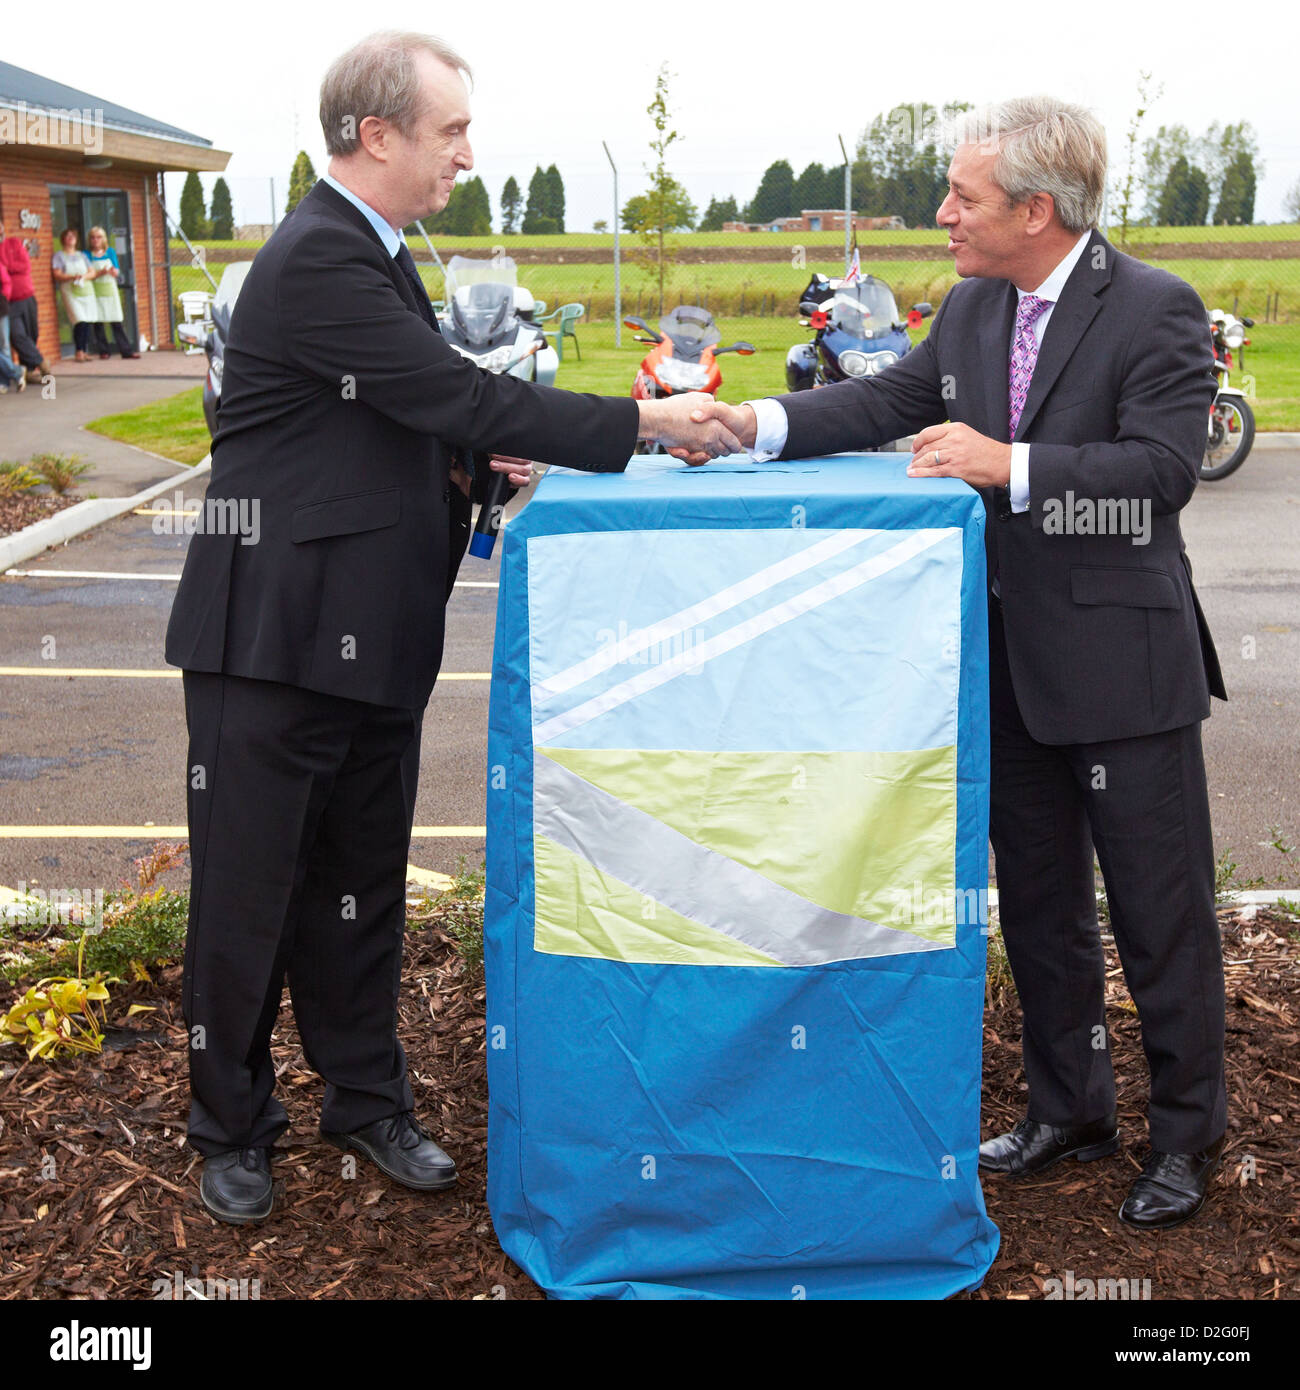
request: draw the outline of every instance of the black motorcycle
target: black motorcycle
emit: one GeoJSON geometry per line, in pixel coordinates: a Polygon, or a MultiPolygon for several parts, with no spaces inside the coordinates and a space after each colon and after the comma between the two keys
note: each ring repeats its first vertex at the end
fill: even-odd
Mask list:
{"type": "Polygon", "coordinates": [[[252,263],[248,261],[227,264],[209,310],[208,322],[181,323],[177,327],[177,337],[184,343],[204,348],[208,365],[203,392],[203,410],[210,435],[215,435],[217,426],[217,412],[221,397],[225,343],[229,336],[231,317],[236,300],[252,263]]]}

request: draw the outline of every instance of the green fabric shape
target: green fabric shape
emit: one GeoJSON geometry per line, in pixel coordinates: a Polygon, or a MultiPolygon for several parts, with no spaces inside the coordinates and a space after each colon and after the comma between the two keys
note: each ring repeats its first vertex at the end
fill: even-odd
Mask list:
{"type": "Polygon", "coordinates": [[[535,949],[543,953],[610,959],[637,963],[784,967],[770,956],[681,915],[595,867],[543,835],[534,836],[535,883],[535,949]],[[643,915],[649,908],[655,914],[648,919],[643,915]]]}
{"type": "Polygon", "coordinates": [[[658,819],[690,839],[728,857],[820,906],[905,930],[937,943],[955,944],[956,747],[950,746],[913,751],[773,752],[619,749],[574,749],[545,746],[536,750],[604,791],[658,819]]]}

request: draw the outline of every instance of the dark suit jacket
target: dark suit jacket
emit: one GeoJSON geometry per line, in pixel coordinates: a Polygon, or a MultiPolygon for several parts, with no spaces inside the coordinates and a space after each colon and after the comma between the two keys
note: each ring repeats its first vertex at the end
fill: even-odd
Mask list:
{"type": "Polygon", "coordinates": [[[258,254],[237,300],[228,343],[208,499],[241,499],[258,505],[260,537],[246,546],[237,534],[195,533],[191,542],[167,632],[166,660],[184,668],[265,679],[374,703],[418,707],[427,701],[442,657],[444,609],[468,536],[468,505],[447,475],[454,446],[606,471],[624,469],[636,443],[637,403],[556,390],[481,371],[449,347],[418,310],[412,289],[361,212],[325,183],[318,183],[258,254]]]}
{"type": "MultiPolygon", "coordinates": [[[[990,577],[997,572],[1013,687],[1027,728],[1041,743],[1068,744],[1145,735],[1206,718],[1211,693],[1226,699],[1215,649],[1194,591],[1177,517],[1197,482],[1215,384],[1205,311],[1196,293],[1183,280],[1118,252],[1095,231],[1051,313],[1015,438],[1030,443],[1030,510],[1012,514],[1006,489],[982,489],[988,517],[986,536],[990,577]],[[1085,521],[1079,499],[1126,501],[1131,525],[1138,525],[1148,503],[1149,544],[1135,545],[1131,534],[1070,534],[1058,528],[1063,516],[1085,521]]],[[[924,342],[878,376],[780,397],[790,425],[783,458],[797,458],[874,445],[950,419],[1008,443],[1008,354],[1018,296],[1007,280],[971,278],[956,285],[945,298],[924,342]]]]}

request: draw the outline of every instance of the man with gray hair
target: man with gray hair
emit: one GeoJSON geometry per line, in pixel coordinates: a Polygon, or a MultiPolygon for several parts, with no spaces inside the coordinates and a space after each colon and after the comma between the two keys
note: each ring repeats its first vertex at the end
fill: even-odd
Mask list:
{"type": "Polygon", "coordinates": [[[1200,732],[1212,695],[1226,698],[1216,654],[1192,584],[1177,516],[1196,485],[1215,382],[1204,307],[1184,281],[1117,252],[1098,230],[1106,170],[1105,132],[1087,110],[1039,96],[1005,102],[972,118],[958,137],[938,218],[962,281],[947,294],[924,343],[876,376],[734,408],[711,402],[697,413],[723,419],[757,458],[799,458],[874,445],[915,432],[909,476],[961,478],[981,492],[986,508],[991,744],[990,836],[996,860],[1000,923],[1022,1006],[1028,1113],[1013,1130],[980,1146],[980,1168],[1013,1177],[1036,1173],[1062,1159],[1093,1160],[1118,1151],[1114,1079],[1106,1031],[1104,958],[1096,915],[1093,851],[1101,864],[1116,945],[1140,1019],[1150,1072],[1150,1154],[1119,1215],[1140,1228],[1176,1226],[1201,1208],[1226,1130],[1223,970],[1214,896],[1214,859],[1200,732]]]}
{"type": "Polygon", "coordinates": [[[183,669],[189,744],[187,778],[192,874],[183,1004],[190,1034],[190,1143],[206,1157],[199,1191],[210,1213],[227,1222],[259,1221],[272,1211],[271,1146],[288,1121],[275,1096],[270,1040],[287,974],[306,1059],[326,1082],[320,1129],[328,1142],[364,1155],[395,1181],[427,1191],[455,1182],[455,1163],[417,1123],[396,1023],[403,940],[406,869],[418,773],[421,719],[441,662],[445,607],[469,533],[468,475],[455,464],[460,450],[526,484],[534,459],[607,472],[624,469],[639,437],[687,447],[703,460],[739,449],[725,425],[689,418],[701,395],[641,402],[562,392],[478,369],[444,342],[400,229],[445,207],[459,172],[472,168],[465,61],[436,38],[383,32],[345,53],[325,75],[320,106],[330,168],[257,255],[233,311],[207,498],[260,513],[258,543],[247,546],[231,527],[194,534],[168,627],[166,658],[183,669]]]}

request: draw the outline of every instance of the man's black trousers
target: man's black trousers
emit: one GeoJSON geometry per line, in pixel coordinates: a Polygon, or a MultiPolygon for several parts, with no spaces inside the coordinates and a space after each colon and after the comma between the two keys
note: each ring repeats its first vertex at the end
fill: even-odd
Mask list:
{"type": "Polygon", "coordinates": [[[1117,1106],[1104,1003],[1104,959],[1096,917],[1093,851],[1102,871],[1115,943],[1139,1018],[1152,1081],[1148,1114],[1151,1146],[1165,1152],[1192,1152],[1209,1146],[1225,1131],[1224,996],[1221,943],[1215,910],[1213,848],[1199,723],[1142,737],[1055,747],[1035,741],[1024,726],[1010,680],[1000,601],[990,599],[991,838],[996,864],[1000,924],[1023,1012],[1023,1057],[1029,1091],[1028,1118],[1064,1127],[1101,1119],[1117,1106]]]}
{"type": "Polygon", "coordinates": [[[403,1050],[396,1037],[396,1009],[402,958],[406,867],[416,791],[422,711],[369,704],[267,681],[185,670],[184,685],[189,744],[187,775],[192,877],[184,978],[184,1014],[190,1036],[190,1143],[207,1155],[232,1147],[269,1146],[289,1122],[273,1093],[274,1075],[269,1045],[286,977],[307,1062],[326,1082],[321,1128],[349,1132],[413,1106],[403,1050]]]}

